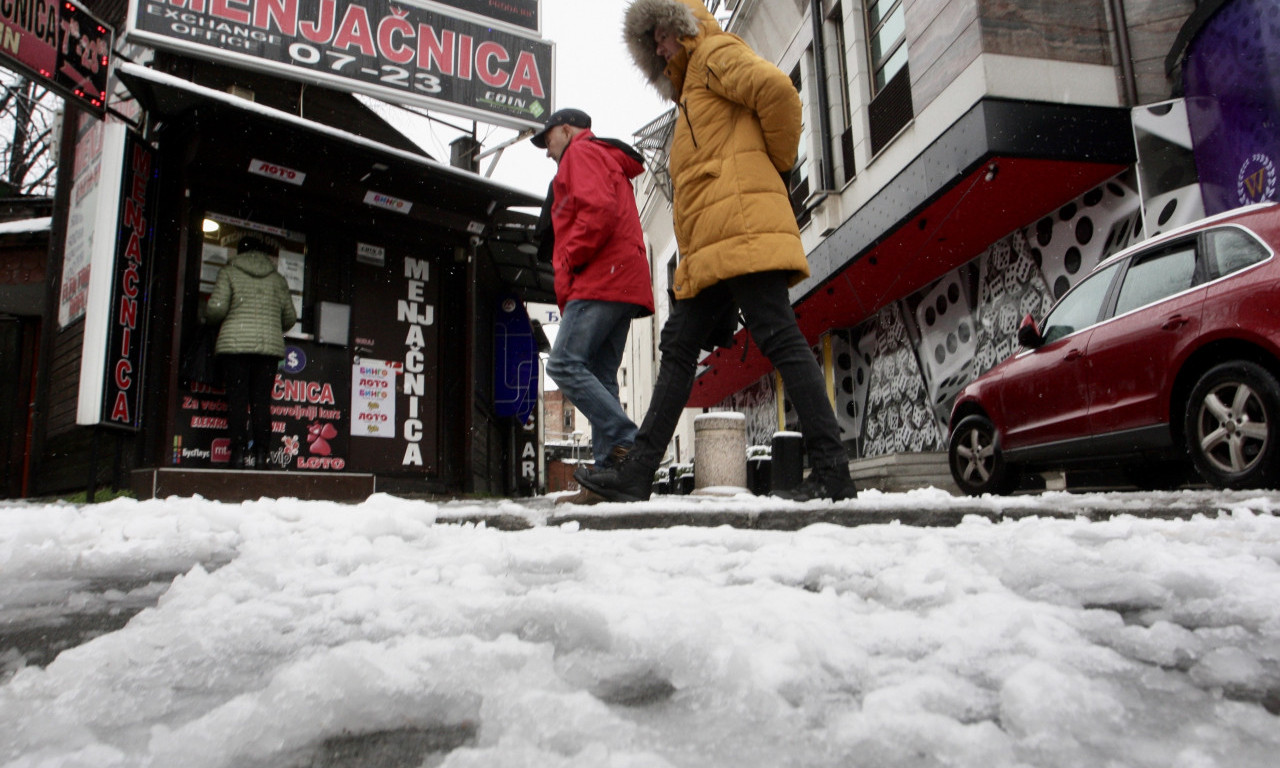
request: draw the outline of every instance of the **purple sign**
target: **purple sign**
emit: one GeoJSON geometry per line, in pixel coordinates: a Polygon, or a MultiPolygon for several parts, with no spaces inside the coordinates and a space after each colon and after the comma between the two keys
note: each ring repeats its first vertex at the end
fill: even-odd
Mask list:
{"type": "Polygon", "coordinates": [[[1280,132],[1275,127],[1280,114],[1280,25],[1274,21],[1275,0],[1237,0],[1224,6],[1203,28],[1189,48],[1184,65],[1184,90],[1205,211],[1209,215],[1268,200],[1280,200],[1276,177],[1280,166],[1280,132]]]}
{"type": "Polygon", "coordinates": [[[434,0],[436,2],[527,29],[536,31],[540,29],[539,22],[539,0],[434,0]]]}

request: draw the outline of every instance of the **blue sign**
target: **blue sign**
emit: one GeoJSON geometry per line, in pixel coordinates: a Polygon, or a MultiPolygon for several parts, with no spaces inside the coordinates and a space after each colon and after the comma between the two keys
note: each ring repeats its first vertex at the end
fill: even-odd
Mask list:
{"type": "Polygon", "coordinates": [[[288,345],[286,348],[286,353],[282,363],[282,367],[287,373],[295,375],[302,372],[306,368],[307,362],[307,355],[302,349],[294,345],[288,345]]]}
{"type": "Polygon", "coordinates": [[[523,303],[512,295],[500,298],[495,320],[494,355],[495,359],[494,380],[494,408],[500,417],[516,416],[523,422],[533,410],[537,400],[538,370],[538,349],[532,326],[523,303]]]}

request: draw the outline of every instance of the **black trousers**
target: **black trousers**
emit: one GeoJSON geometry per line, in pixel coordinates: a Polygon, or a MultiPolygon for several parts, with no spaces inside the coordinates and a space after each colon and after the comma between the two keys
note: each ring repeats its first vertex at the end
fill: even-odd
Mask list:
{"type": "Polygon", "coordinates": [[[670,315],[660,334],[661,361],[651,404],[638,433],[633,458],[645,466],[656,468],[664,455],[692,389],[698,359],[705,341],[737,306],[741,307],[750,336],[782,376],[783,384],[796,409],[811,467],[828,467],[848,463],[847,454],[839,436],[839,427],[828,398],[823,373],[798,326],[787,291],[787,272],[773,271],[740,276],[722,281],[690,299],[674,301],[670,315]]]}
{"type": "Polygon", "coordinates": [[[225,381],[229,408],[228,420],[232,449],[246,449],[252,436],[255,448],[270,450],[271,426],[270,402],[272,388],[280,360],[274,356],[250,354],[219,354],[225,381]]]}

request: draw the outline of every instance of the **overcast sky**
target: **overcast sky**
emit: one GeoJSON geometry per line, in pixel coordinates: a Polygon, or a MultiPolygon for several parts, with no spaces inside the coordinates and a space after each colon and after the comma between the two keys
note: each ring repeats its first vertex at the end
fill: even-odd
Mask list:
{"type": "MultiPolygon", "coordinates": [[[[630,0],[593,0],[583,3],[560,0],[544,0],[541,5],[544,39],[555,42],[554,108],[574,107],[588,112],[593,117],[593,130],[596,134],[631,141],[634,132],[662,114],[669,107],[640,76],[623,45],[621,31],[623,14],[630,0]]],[[[491,176],[494,180],[541,195],[554,174],[555,163],[526,140],[504,150],[491,176]]],[[[427,150],[437,157],[449,158],[448,143],[456,134],[438,126],[424,143],[427,150]]],[[[510,130],[481,124],[479,137],[487,150],[516,135],[510,130]]],[[[481,160],[481,172],[487,172],[491,156],[481,160]]]]}

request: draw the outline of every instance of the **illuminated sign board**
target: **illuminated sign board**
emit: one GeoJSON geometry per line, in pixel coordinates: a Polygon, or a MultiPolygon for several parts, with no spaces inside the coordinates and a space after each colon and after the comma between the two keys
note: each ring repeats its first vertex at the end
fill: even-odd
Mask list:
{"type": "Polygon", "coordinates": [[[153,150],[135,135],[112,123],[107,126],[124,139],[123,162],[103,169],[110,180],[107,187],[121,189],[117,211],[114,247],[103,241],[101,246],[105,256],[91,271],[77,407],[77,423],[136,429],[141,425],[142,353],[145,346],[146,311],[158,180],[153,150]]]}
{"type": "Polygon", "coordinates": [[[109,58],[113,45],[114,30],[95,18],[77,3],[67,0],[32,0],[28,2],[0,2],[0,65],[11,65],[33,77],[58,94],[77,103],[99,118],[105,115],[109,58]]]}
{"type": "Polygon", "coordinates": [[[339,4],[328,0],[133,0],[127,37],[132,42],[345,91],[359,92],[394,103],[421,105],[483,121],[520,128],[542,127],[552,102],[553,44],[416,5],[377,0],[339,4]]]}

